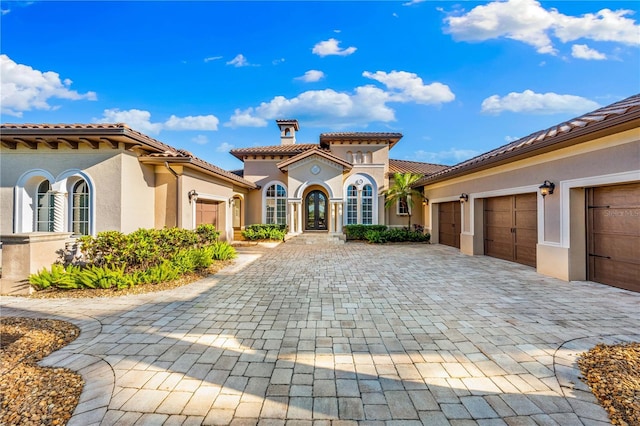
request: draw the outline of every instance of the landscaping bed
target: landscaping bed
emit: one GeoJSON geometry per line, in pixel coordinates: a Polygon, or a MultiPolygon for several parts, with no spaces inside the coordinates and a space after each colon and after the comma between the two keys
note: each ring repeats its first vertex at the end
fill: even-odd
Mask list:
{"type": "Polygon", "coordinates": [[[640,425],[640,343],[635,342],[626,344],[610,345],[599,344],[584,354],[577,360],[583,376],[583,380],[587,383],[602,406],[607,412],[613,425],[640,425]]]}
{"type": "Polygon", "coordinates": [[[67,322],[55,320],[26,318],[0,318],[0,410],[0,425],[59,425],[66,424],[78,403],[85,382],[79,374],[64,368],[46,368],[37,366],[37,362],[52,352],[65,346],[77,338],[80,332],[77,327],[67,322]]]}

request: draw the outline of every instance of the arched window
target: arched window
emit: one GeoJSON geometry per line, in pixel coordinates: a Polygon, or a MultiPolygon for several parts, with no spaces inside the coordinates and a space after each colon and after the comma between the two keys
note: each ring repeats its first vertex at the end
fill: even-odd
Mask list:
{"type": "Polygon", "coordinates": [[[354,164],[361,164],[363,160],[362,152],[361,151],[357,151],[355,155],[355,159],[354,164]]]}
{"type": "Polygon", "coordinates": [[[368,225],[373,224],[373,193],[371,185],[368,184],[363,187],[362,196],[362,223],[368,225]]]}
{"type": "Polygon", "coordinates": [[[54,232],[54,196],[51,190],[51,183],[47,180],[43,180],[38,187],[36,199],[37,200],[36,217],[36,231],[41,232],[54,232]]]}
{"type": "Polygon", "coordinates": [[[89,190],[86,181],[80,180],[74,184],[72,191],[72,233],[80,235],[89,235],[89,223],[90,219],[89,212],[89,190]]]}
{"type": "Polygon", "coordinates": [[[277,224],[286,225],[286,215],[287,197],[286,190],[281,184],[273,184],[266,189],[265,205],[266,217],[266,224],[277,224]]]}
{"type": "Polygon", "coordinates": [[[355,185],[349,185],[347,189],[347,210],[346,214],[347,224],[357,224],[358,195],[357,189],[355,185]]]}
{"type": "Polygon", "coordinates": [[[370,151],[366,151],[364,155],[364,163],[369,164],[373,163],[372,162],[372,152],[370,151]]]}
{"type": "Polygon", "coordinates": [[[354,159],[353,154],[351,151],[347,151],[346,156],[347,154],[347,161],[351,163],[353,163],[354,159]]]}

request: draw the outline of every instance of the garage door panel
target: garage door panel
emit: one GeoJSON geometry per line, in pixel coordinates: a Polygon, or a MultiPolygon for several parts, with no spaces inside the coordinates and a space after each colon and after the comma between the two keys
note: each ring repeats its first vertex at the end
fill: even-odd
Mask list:
{"type": "Polygon", "coordinates": [[[457,201],[453,202],[439,203],[438,207],[439,217],[439,243],[453,247],[460,248],[461,217],[460,208],[460,202],[457,201]]]}
{"type": "Polygon", "coordinates": [[[588,192],[588,242],[589,268],[588,275],[590,280],[634,291],[640,291],[640,183],[616,185],[605,187],[590,188],[588,192]]]}
{"type": "Polygon", "coordinates": [[[629,263],[622,266],[622,263],[602,258],[592,258],[590,263],[591,273],[591,280],[633,291],[640,292],[640,265],[629,263]]]}
{"type": "Polygon", "coordinates": [[[537,195],[534,193],[485,199],[485,254],[490,256],[512,261],[531,266],[536,266],[537,224],[537,195]]]}

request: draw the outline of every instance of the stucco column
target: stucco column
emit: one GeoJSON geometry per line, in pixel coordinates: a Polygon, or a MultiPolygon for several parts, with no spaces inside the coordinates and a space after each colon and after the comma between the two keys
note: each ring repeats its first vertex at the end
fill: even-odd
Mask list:
{"type": "Polygon", "coordinates": [[[65,192],[53,191],[54,213],[54,224],[53,228],[54,232],[64,232],[65,214],[65,207],[66,197],[67,193],[65,192]]]}
{"type": "Polygon", "coordinates": [[[334,222],[336,217],[335,211],[336,209],[335,204],[334,202],[330,202],[330,209],[329,213],[330,217],[329,218],[329,233],[334,233],[335,231],[335,226],[334,222]]]}
{"type": "Polygon", "coordinates": [[[338,234],[343,232],[343,206],[342,202],[338,202],[340,203],[337,203],[337,230],[338,234]]]}
{"type": "Polygon", "coordinates": [[[297,228],[296,232],[301,233],[303,232],[303,223],[302,225],[303,219],[302,211],[303,209],[302,204],[303,204],[301,199],[297,204],[298,208],[297,209],[297,219],[298,217],[297,224],[297,228]]]}
{"type": "Polygon", "coordinates": [[[293,202],[289,202],[289,232],[294,234],[295,230],[295,203],[293,202]]]}

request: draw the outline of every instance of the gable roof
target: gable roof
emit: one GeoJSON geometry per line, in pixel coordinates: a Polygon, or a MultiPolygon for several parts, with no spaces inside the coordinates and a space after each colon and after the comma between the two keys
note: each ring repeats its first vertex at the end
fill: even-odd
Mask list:
{"type": "Polygon", "coordinates": [[[413,186],[418,187],[485,169],[580,143],[585,141],[584,136],[606,131],[613,127],[619,127],[620,131],[638,127],[638,121],[640,117],[640,93],[620,101],[551,127],[537,132],[455,165],[425,177],[416,182],[413,186]]]}
{"type": "Polygon", "coordinates": [[[318,156],[322,158],[326,159],[343,167],[343,169],[352,170],[352,164],[326,151],[316,148],[314,149],[310,149],[292,157],[277,164],[277,167],[281,170],[286,170],[288,166],[309,157],[314,156],[318,156]]]}
{"type": "Polygon", "coordinates": [[[178,163],[191,166],[207,173],[250,189],[257,188],[256,184],[241,177],[194,156],[186,150],[177,149],[133,129],[123,123],[111,124],[2,124],[0,128],[1,132],[0,139],[3,146],[13,150],[20,144],[36,150],[39,144],[55,150],[61,144],[77,149],[79,145],[86,144],[97,150],[101,142],[114,149],[118,148],[120,143],[124,143],[124,150],[130,150],[136,148],[143,150],[144,154],[138,157],[142,163],[178,163]]]}
{"type": "Polygon", "coordinates": [[[389,149],[393,147],[403,136],[401,133],[385,132],[333,132],[329,133],[322,133],[320,136],[320,145],[325,148],[329,146],[333,142],[381,142],[389,144],[389,149]]]}
{"type": "Polygon", "coordinates": [[[389,159],[389,175],[392,175],[396,173],[406,173],[408,172],[417,174],[428,175],[441,171],[449,167],[449,166],[430,163],[418,162],[405,160],[401,160],[389,159]]]}
{"type": "Polygon", "coordinates": [[[290,144],[286,145],[280,145],[262,146],[243,148],[232,149],[230,153],[243,162],[244,156],[261,155],[273,155],[284,156],[288,155],[293,156],[305,151],[312,149],[316,149],[320,147],[318,144],[290,144]]]}

